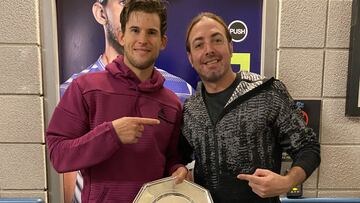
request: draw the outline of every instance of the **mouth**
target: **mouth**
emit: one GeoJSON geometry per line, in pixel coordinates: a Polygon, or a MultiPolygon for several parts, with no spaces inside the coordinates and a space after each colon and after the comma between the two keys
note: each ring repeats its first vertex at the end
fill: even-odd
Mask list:
{"type": "Polygon", "coordinates": [[[208,65],[210,65],[218,63],[220,60],[221,59],[214,58],[213,59],[207,60],[203,62],[203,64],[208,65]]]}
{"type": "Polygon", "coordinates": [[[134,48],[134,51],[139,52],[147,53],[151,51],[150,49],[146,48],[134,48]]]}

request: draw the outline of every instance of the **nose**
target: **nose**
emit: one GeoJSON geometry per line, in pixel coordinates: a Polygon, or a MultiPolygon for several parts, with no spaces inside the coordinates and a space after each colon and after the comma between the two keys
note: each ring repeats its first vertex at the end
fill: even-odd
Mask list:
{"type": "Polygon", "coordinates": [[[205,43],[205,50],[204,48],[205,52],[205,55],[208,56],[214,55],[214,50],[212,45],[210,44],[212,43],[205,43]]]}
{"type": "Polygon", "coordinates": [[[140,34],[139,32],[138,39],[138,43],[142,44],[146,44],[147,42],[147,34],[145,32],[141,32],[140,34]]]}

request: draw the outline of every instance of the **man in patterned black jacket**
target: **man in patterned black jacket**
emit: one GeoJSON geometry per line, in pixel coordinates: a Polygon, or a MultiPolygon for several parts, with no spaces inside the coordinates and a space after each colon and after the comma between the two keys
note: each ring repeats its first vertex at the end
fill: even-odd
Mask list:
{"type": "Polygon", "coordinates": [[[203,81],[198,84],[196,94],[188,99],[184,105],[184,123],[182,129],[187,153],[194,153],[195,161],[194,178],[195,182],[209,189],[215,202],[228,203],[261,203],[280,202],[279,195],[286,193],[289,189],[306,180],[320,164],[320,148],[316,135],[313,130],[307,127],[299,109],[297,108],[283,83],[273,78],[265,79],[259,75],[247,72],[234,73],[231,68],[230,61],[233,49],[230,34],[223,20],[214,14],[210,13],[201,13],[193,19],[188,27],[186,45],[189,60],[203,81]],[[281,167],[281,159],[283,150],[287,152],[293,160],[293,164],[287,175],[279,175],[281,167]]]}

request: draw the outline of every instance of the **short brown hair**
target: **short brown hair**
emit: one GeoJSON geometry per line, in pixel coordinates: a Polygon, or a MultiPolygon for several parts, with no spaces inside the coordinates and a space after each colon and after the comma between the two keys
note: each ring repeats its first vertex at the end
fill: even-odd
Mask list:
{"type": "Polygon", "coordinates": [[[209,12],[202,12],[193,18],[188,26],[186,34],[186,51],[189,52],[190,52],[190,48],[189,35],[193,27],[203,18],[209,18],[214,20],[221,24],[225,31],[226,37],[229,43],[232,41],[232,38],[230,33],[225,22],[224,21],[221,17],[213,13],[209,12]]]}
{"type": "Polygon", "coordinates": [[[128,21],[131,13],[137,11],[142,11],[148,13],[157,13],[160,19],[160,28],[161,36],[164,36],[166,32],[167,28],[167,9],[166,7],[167,1],[163,0],[127,0],[121,13],[120,17],[121,29],[124,34],[125,30],[126,24],[128,21]]]}

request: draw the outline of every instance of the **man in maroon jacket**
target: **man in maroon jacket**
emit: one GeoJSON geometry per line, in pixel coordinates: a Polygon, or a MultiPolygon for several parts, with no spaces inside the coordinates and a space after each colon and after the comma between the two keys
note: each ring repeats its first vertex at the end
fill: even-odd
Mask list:
{"type": "Polygon", "coordinates": [[[180,155],[177,147],[179,136],[179,130],[182,114],[180,101],[174,93],[163,87],[164,77],[153,67],[161,49],[165,48],[166,42],[166,8],[163,1],[157,0],[130,0],[125,5],[121,16],[122,34],[119,40],[124,49],[124,56],[120,56],[106,67],[105,71],[83,75],[73,81],[66,92],[55,110],[47,131],[46,139],[51,162],[58,172],[64,172],[80,170],[84,178],[84,188],[82,192],[82,202],[132,202],[142,184],[169,175],[176,176],[178,181],[183,181],[188,171],[180,162],[180,155]]]}

